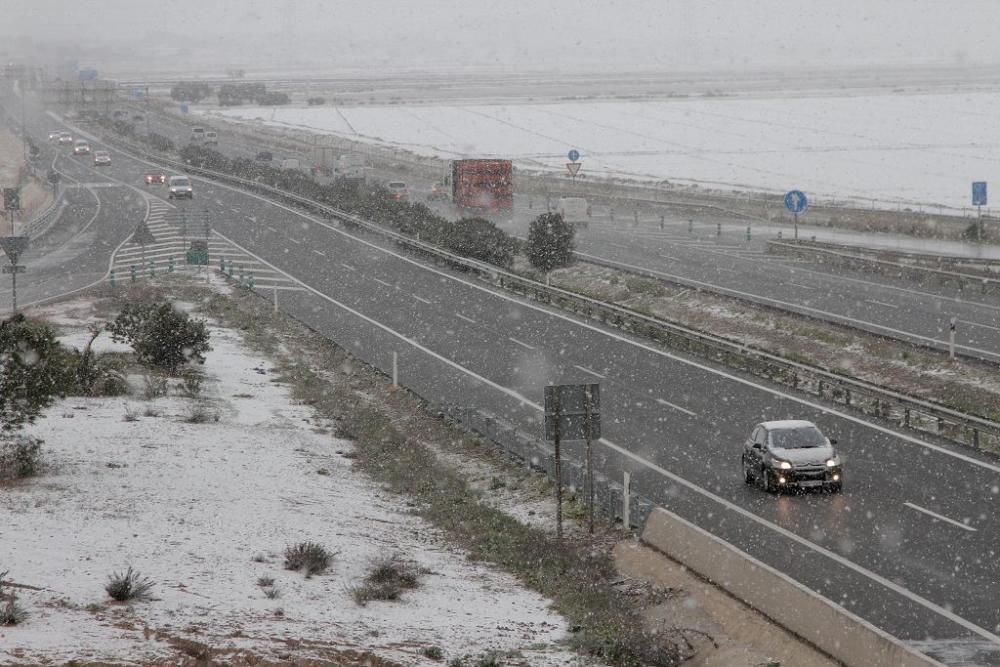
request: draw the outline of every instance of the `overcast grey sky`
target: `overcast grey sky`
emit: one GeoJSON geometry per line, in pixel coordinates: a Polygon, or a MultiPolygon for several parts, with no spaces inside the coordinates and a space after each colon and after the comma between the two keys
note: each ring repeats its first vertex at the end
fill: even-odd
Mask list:
{"type": "Polygon", "coordinates": [[[206,49],[246,43],[252,36],[271,58],[330,59],[347,66],[370,64],[394,67],[439,66],[443,64],[642,67],[691,68],[930,63],[1000,63],[1000,41],[994,33],[1000,22],[1000,2],[993,0],[589,0],[178,0],[148,3],[140,0],[0,0],[4,18],[0,35],[34,35],[43,42],[48,36],[64,40],[85,35],[91,40],[141,38],[152,47],[168,46],[186,36],[202,43],[206,49]]]}

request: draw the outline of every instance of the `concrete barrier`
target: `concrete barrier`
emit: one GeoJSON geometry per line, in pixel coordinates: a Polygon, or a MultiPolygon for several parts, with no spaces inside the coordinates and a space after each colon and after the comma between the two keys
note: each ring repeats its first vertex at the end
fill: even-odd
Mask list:
{"type": "Polygon", "coordinates": [[[945,667],[940,663],[910,648],[887,633],[793,580],[786,575],[742,552],[726,542],[665,509],[656,508],[649,516],[642,534],[642,541],[681,563],[849,667],[945,667]]]}

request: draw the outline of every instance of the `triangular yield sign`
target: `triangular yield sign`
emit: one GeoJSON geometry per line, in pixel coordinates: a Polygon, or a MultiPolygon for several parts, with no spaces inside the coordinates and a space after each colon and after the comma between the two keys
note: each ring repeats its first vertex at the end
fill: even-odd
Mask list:
{"type": "Polygon", "coordinates": [[[9,236],[0,238],[0,246],[7,256],[11,263],[16,264],[18,257],[28,246],[30,238],[26,236],[9,236]]]}
{"type": "Polygon", "coordinates": [[[571,176],[575,176],[580,169],[582,163],[571,162],[573,163],[566,163],[566,166],[571,176]]]}

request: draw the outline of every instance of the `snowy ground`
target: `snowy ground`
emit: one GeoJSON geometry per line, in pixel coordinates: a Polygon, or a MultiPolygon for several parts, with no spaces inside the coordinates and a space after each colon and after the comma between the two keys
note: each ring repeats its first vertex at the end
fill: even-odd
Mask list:
{"type": "Polygon", "coordinates": [[[751,98],[743,97],[684,97],[651,101],[575,101],[561,103],[457,105],[451,106],[406,105],[293,108],[233,108],[211,111],[232,119],[257,120],[270,125],[305,129],[404,148],[419,154],[445,158],[493,156],[511,157],[520,166],[564,171],[568,149],[579,149],[585,174],[690,182],[744,189],[784,191],[795,187],[822,198],[877,200],[877,205],[935,204],[960,208],[969,205],[971,181],[988,180],[1000,162],[995,153],[1000,141],[1000,126],[992,122],[1000,92],[971,91],[929,94],[879,93],[751,98]]]}
{"type": "MultiPolygon", "coordinates": [[[[146,662],[177,655],[169,640],[187,639],[276,659],[323,657],[345,649],[364,649],[405,664],[435,664],[418,654],[420,647],[441,646],[446,657],[491,651],[521,650],[524,665],[574,665],[577,657],[556,645],[566,634],[565,620],[547,609],[548,601],[517,586],[513,578],[469,561],[449,547],[433,528],[410,514],[402,498],[384,493],[350,467],[351,442],[334,439],[308,408],[292,403],[287,388],[275,381],[272,363],[246,350],[236,332],[212,326],[205,395],[219,422],[186,423],[193,399],[171,394],[148,402],[136,397],[62,400],[29,432],[45,439],[49,469],[40,476],[0,488],[0,571],[7,570],[30,617],[22,626],[0,627],[0,663],[87,660],[146,662]],[[359,581],[372,557],[397,553],[429,570],[422,586],[399,601],[355,605],[347,588],[359,581]],[[329,573],[309,578],[282,568],[284,546],[306,540],[319,542],[338,554],[329,573]],[[107,576],[130,565],[156,581],[153,600],[129,605],[111,604],[103,589],[107,576]],[[269,600],[257,584],[258,577],[273,577],[282,596],[269,600]],[[139,415],[138,421],[124,421],[126,405],[139,415]]],[[[65,333],[63,340],[79,346],[86,338],[84,325],[93,320],[85,301],[45,309],[65,333]]],[[[102,335],[95,349],[119,349],[102,335]]]]}

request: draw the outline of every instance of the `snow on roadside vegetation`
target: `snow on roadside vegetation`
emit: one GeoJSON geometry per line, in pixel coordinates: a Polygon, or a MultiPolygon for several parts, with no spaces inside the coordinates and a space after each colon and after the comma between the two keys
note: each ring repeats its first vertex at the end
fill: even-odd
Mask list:
{"type": "MultiPolygon", "coordinates": [[[[547,600],[518,586],[513,578],[468,560],[447,545],[437,531],[408,511],[404,498],[385,493],[350,466],[351,442],[333,438],[308,407],[293,404],[286,387],[276,381],[273,364],[246,350],[236,332],[212,325],[203,396],[189,399],[176,392],[147,402],[139,398],[71,398],[58,403],[28,432],[44,439],[48,468],[42,475],[0,488],[4,520],[0,528],[0,571],[7,570],[30,617],[22,626],[0,627],[0,662],[89,660],[145,662],[176,655],[168,639],[189,638],[217,649],[248,650],[268,659],[321,658],[337,650],[358,649],[407,664],[434,664],[418,652],[424,647],[439,646],[447,657],[495,651],[521,651],[524,665],[574,665],[579,658],[556,645],[566,634],[566,621],[547,609],[547,600]],[[426,569],[422,585],[397,601],[355,605],[349,588],[361,581],[372,559],[396,553],[426,569]],[[130,566],[154,580],[153,600],[125,605],[110,602],[103,588],[109,574],[130,566]],[[317,542],[336,554],[329,572],[311,577],[283,569],[284,547],[303,541],[317,542]],[[185,421],[198,401],[220,419],[200,424],[185,421]],[[257,583],[260,577],[271,577],[281,597],[269,599],[257,583]],[[124,420],[126,404],[139,420],[124,420]]],[[[66,332],[62,340],[81,346],[87,339],[88,305],[77,302],[44,310],[66,332]]],[[[94,349],[111,349],[104,333],[94,349]]]]}

